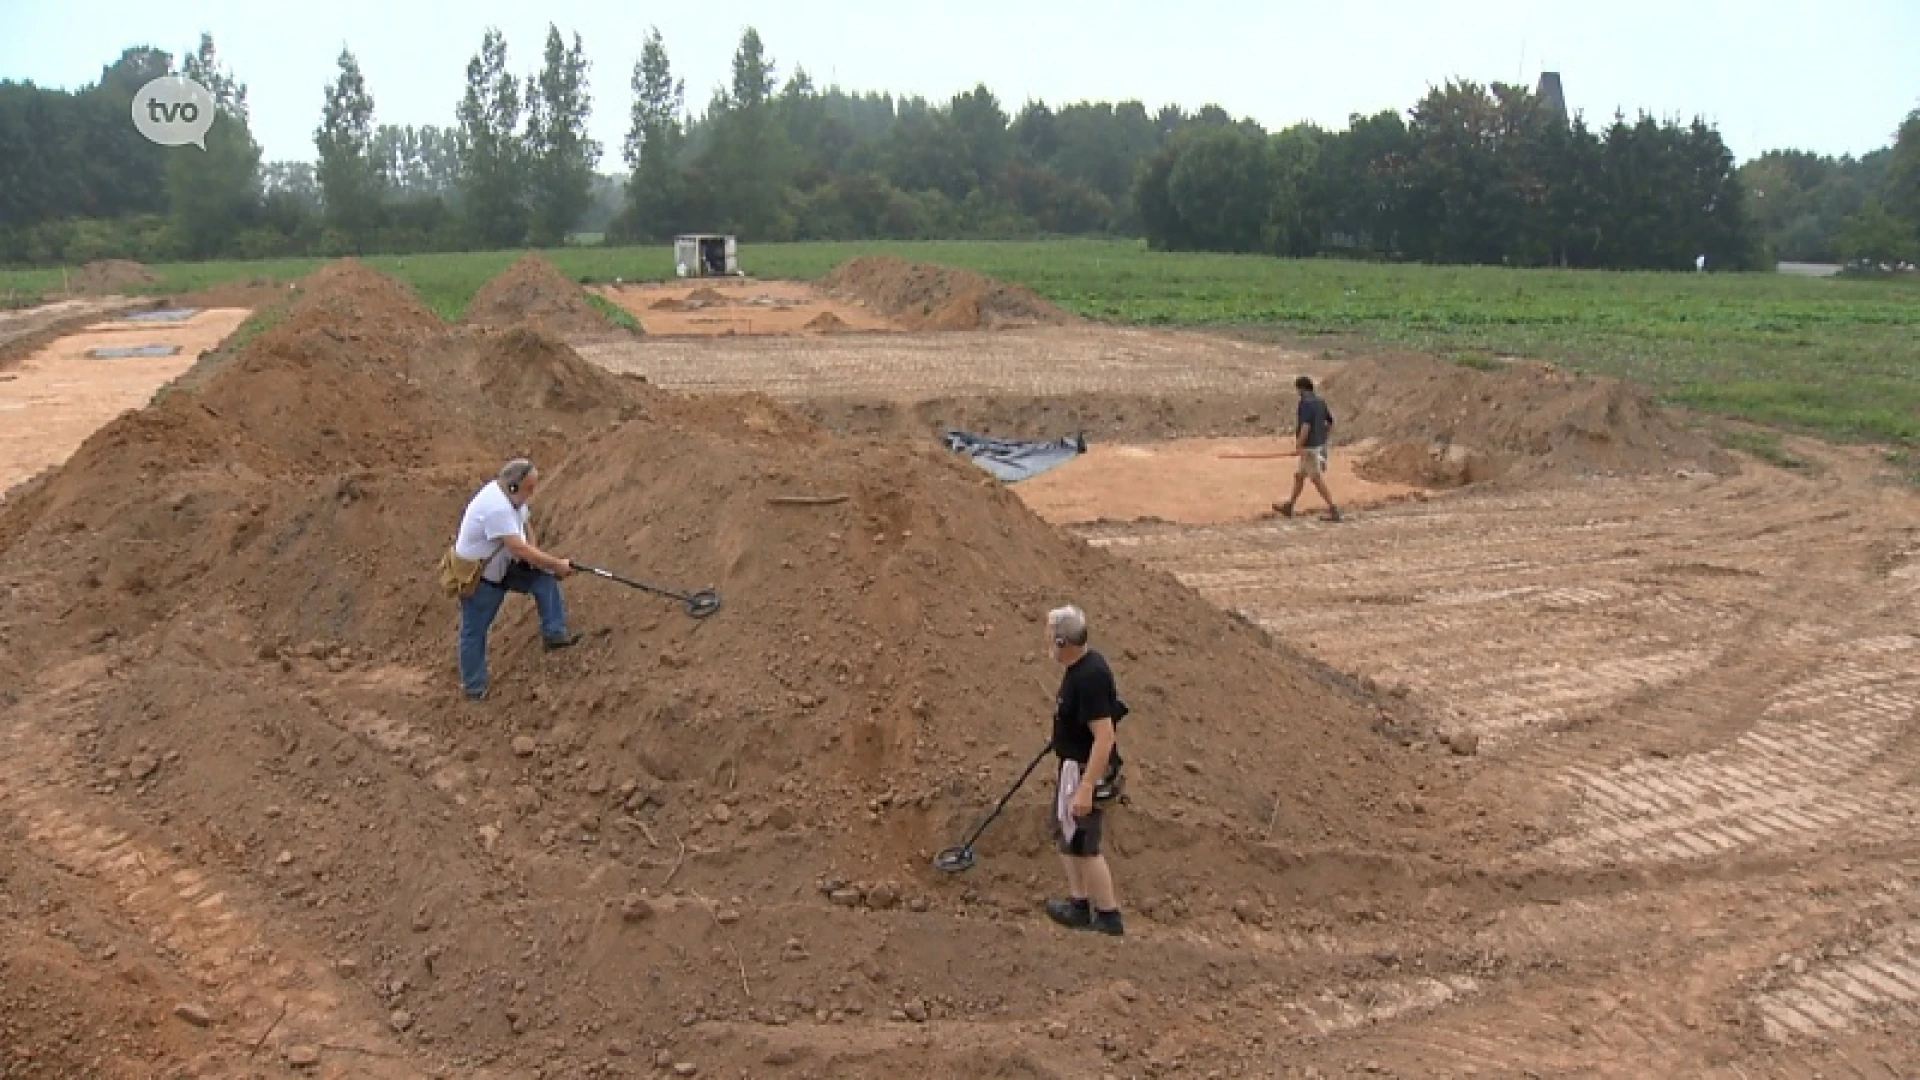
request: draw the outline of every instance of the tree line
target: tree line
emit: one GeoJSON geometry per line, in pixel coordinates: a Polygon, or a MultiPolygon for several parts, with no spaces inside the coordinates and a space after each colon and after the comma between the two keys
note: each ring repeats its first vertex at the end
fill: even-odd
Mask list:
{"type": "Polygon", "coordinates": [[[583,42],[550,25],[536,69],[519,75],[498,30],[485,31],[445,127],[380,124],[374,94],[349,48],[319,96],[313,161],[266,161],[250,130],[245,85],[223,65],[208,34],[179,62],[154,47],[130,48],[93,83],[73,92],[0,81],[0,262],[42,266],[115,256],[151,261],[556,246],[577,232],[602,233],[608,243],[656,242],[682,231],[731,231],[750,241],[984,238],[1088,234],[1144,237],[1154,248],[1608,268],[1690,268],[1702,253],[1716,269],[1770,265],[1774,258],[1920,259],[1920,109],[1907,119],[1892,146],[1855,163],[1775,151],[1740,168],[1712,126],[1618,116],[1598,131],[1525,87],[1455,81],[1434,89],[1407,111],[1352,117],[1344,131],[1304,124],[1273,132],[1214,106],[1149,110],[1140,102],[1027,103],[1012,115],[984,85],[942,101],[818,88],[801,66],[782,78],[756,30],[746,29],[733,56],[731,79],[694,112],[656,28],[641,42],[622,145],[604,148],[586,134],[592,107],[583,42]],[[149,144],[128,120],[135,90],[164,74],[183,74],[209,87],[219,110],[204,152],[149,144]]]}

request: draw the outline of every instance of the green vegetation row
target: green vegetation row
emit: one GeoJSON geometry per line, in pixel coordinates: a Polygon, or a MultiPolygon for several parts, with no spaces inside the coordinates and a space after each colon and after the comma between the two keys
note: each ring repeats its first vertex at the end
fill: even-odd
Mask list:
{"type": "MultiPolygon", "coordinates": [[[[1383,265],[1345,261],[1150,252],[1143,243],[1076,240],[1038,243],[804,244],[742,245],[742,268],[758,277],[812,279],[856,255],[881,254],[968,268],[1028,286],[1069,311],[1121,324],[1226,328],[1299,339],[1327,339],[1344,347],[1399,346],[1478,363],[1516,355],[1642,382],[1672,403],[1831,437],[1920,445],[1920,283],[1909,279],[1845,280],[1762,274],[1674,274],[1383,265]]],[[[405,280],[444,318],[458,319],[477,289],[521,254],[506,252],[371,257],[368,264],[405,280]]],[[[583,282],[670,280],[672,253],[665,244],[630,248],[560,248],[544,252],[566,275],[583,282]]],[[[226,281],[292,280],[324,264],[311,260],[156,265],[161,292],[182,293],[226,281]]],[[[0,272],[0,292],[28,293],[60,286],[58,271],[0,272]]]]}
{"type": "Polygon", "coordinates": [[[1406,109],[1352,117],[1343,131],[1303,123],[1275,133],[1214,106],[1150,110],[1140,101],[1029,104],[1011,113],[984,84],[944,101],[818,88],[800,65],[782,71],[753,27],[741,33],[727,85],[691,104],[657,30],[642,36],[626,96],[593,102],[584,42],[550,25],[539,55],[518,60],[496,28],[485,31],[465,72],[443,70],[447,124],[406,127],[380,123],[379,90],[344,47],[330,82],[313,86],[314,161],[265,161],[250,132],[246,84],[217,56],[210,35],[179,60],[158,48],[130,48],[91,85],[73,93],[0,80],[0,265],[72,265],[107,257],[160,261],[549,247],[586,232],[623,244],[689,231],[735,232],[751,242],[1144,235],[1159,249],[1306,255],[1336,253],[1428,262],[1686,270],[1703,254],[1713,270],[1771,266],[1770,237],[1845,257],[1887,262],[1920,257],[1920,110],[1911,115],[1884,156],[1818,195],[1820,170],[1772,159],[1744,179],[1712,125],[1568,116],[1558,94],[1449,81],[1406,109]],[[205,152],[148,144],[128,122],[132,94],[149,78],[178,71],[208,86],[218,108],[205,152]],[[602,146],[587,136],[594,109],[620,111],[630,125],[620,146],[602,146]],[[629,172],[618,180],[599,171],[618,159],[629,172]]]}

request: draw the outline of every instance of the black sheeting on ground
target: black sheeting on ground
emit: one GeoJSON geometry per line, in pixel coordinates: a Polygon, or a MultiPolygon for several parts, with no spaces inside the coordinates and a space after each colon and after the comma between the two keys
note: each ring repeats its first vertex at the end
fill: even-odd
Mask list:
{"type": "Polygon", "coordinates": [[[952,429],[943,432],[943,441],[950,450],[967,455],[977,464],[1005,482],[1014,482],[1034,476],[1061,465],[1086,450],[1086,442],[1081,434],[1045,441],[1003,439],[952,429]]]}

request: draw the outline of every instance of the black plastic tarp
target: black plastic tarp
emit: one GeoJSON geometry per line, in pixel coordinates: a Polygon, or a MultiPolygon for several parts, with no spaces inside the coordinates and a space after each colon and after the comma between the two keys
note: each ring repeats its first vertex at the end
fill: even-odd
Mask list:
{"type": "Polygon", "coordinates": [[[949,449],[968,456],[977,464],[1001,480],[1010,483],[1029,478],[1065,463],[1086,450],[1085,438],[1079,434],[1048,441],[1002,439],[953,429],[943,432],[943,440],[949,449]]]}

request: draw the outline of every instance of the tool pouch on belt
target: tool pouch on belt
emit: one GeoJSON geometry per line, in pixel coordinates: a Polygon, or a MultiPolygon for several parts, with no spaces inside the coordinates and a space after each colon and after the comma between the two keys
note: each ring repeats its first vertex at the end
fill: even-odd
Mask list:
{"type": "Polygon", "coordinates": [[[1129,714],[1130,710],[1123,700],[1116,700],[1116,715],[1113,719],[1116,730],[1116,741],[1109,756],[1108,766],[1104,774],[1095,784],[1094,799],[1096,806],[1110,802],[1120,797],[1124,792],[1124,781],[1121,775],[1123,761],[1117,741],[1117,730],[1120,722],[1129,714]]]}
{"type": "Polygon", "coordinates": [[[444,550],[439,563],[438,572],[440,588],[445,597],[463,599],[471,595],[477,589],[486,560],[471,560],[458,557],[451,546],[444,550]]]}

